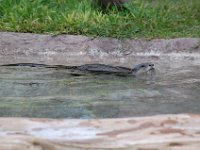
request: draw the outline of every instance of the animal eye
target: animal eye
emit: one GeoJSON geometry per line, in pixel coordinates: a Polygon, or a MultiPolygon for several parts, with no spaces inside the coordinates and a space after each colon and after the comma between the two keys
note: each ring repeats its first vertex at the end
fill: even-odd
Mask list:
{"type": "Polygon", "coordinates": [[[145,67],[143,64],[141,67],[145,67]]]}

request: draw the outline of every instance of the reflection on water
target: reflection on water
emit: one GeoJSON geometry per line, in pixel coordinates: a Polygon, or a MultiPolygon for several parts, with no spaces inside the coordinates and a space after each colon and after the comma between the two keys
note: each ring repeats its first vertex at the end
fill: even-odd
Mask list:
{"type": "Polygon", "coordinates": [[[121,77],[123,76],[109,75],[101,75],[87,74],[80,76],[72,76],[68,70],[64,69],[60,69],[39,67],[11,67],[0,66],[0,117],[40,117],[63,118],[108,118],[125,117],[142,116],[171,113],[200,113],[200,102],[199,95],[200,87],[199,66],[192,66],[175,68],[171,67],[166,67],[164,72],[157,72],[154,81],[142,78],[135,78],[131,76],[121,77]]]}

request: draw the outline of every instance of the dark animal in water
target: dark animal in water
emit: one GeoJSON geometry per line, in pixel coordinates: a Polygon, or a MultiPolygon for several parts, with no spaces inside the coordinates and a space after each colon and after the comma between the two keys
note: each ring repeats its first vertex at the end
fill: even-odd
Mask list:
{"type": "Polygon", "coordinates": [[[106,73],[121,74],[128,74],[135,75],[147,73],[150,71],[154,70],[154,64],[152,63],[141,63],[143,64],[139,64],[132,68],[128,68],[119,66],[113,66],[101,64],[89,64],[78,66],[77,67],[78,70],[90,72],[102,73],[106,73]]]}
{"type": "Polygon", "coordinates": [[[106,9],[108,9],[114,6],[116,6],[118,10],[123,10],[124,8],[124,3],[128,2],[130,0],[93,0],[94,5],[95,4],[98,4],[101,8],[105,10],[106,9]]]}
{"type": "Polygon", "coordinates": [[[154,65],[155,64],[147,62],[149,63],[142,63],[137,65],[132,68],[128,68],[119,66],[113,66],[102,64],[88,64],[77,66],[71,66],[53,65],[38,64],[30,63],[23,63],[13,64],[1,65],[4,66],[21,66],[38,67],[52,68],[63,69],[68,69],[72,70],[72,74],[76,75],[74,74],[77,74],[73,72],[77,71],[87,73],[87,72],[91,73],[104,74],[111,74],[128,75],[137,75],[146,74],[150,72],[156,70],[154,69],[154,65]]]}

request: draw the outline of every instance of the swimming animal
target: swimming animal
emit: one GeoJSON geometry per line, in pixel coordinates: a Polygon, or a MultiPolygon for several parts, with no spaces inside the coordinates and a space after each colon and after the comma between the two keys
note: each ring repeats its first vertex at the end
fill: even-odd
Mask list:
{"type": "Polygon", "coordinates": [[[152,63],[142,63],[137,65],[132,68],[128,68],[119,66],[113,66],[101,64],[87,64],[79,66],[77,66],[77,69],[81,71],[88,72],[104,73],[123,74],[129,74],[134,75],[145,74],[149,72],[154,70],[155,68],[154,69],[154,64],[152,63]]]}
{"type": "Polygon", "coordinates": [[[31,63],[25,63],[9,64],[1,65],[4,66],[20,66],[37,67],[53,68],[62,69],[67,69],[71,70],[72,74],[74,74],[75,76],[76,72],[78,76],[78,72],[89,73],[106,74],[110,74],[127,75],[136,75],[147,74],[152,72],[155,71],[154,64],[149,62],[145,62],[147,63],[142,63],[132,67],[133,68],[129,68],[118,66],[114,66],[102,64],[86,64],[78,66],[72,66],[54,65],[39,64],[31,63]]]}

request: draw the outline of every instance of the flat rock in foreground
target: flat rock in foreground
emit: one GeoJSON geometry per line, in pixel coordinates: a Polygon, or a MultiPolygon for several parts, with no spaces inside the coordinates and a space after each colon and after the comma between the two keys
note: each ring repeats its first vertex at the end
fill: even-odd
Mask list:
{"type": "Polygon", "coordinates": [[[79,119],[75,120],[47,119],[37,119],[15,118],[0,118],[0,149],[7,150],[39,150],[43,149],[48,150],[64,150],[68,149],[73,150],[83,149],[84,150],[96,150],[94,149],[102,150],[106,149],[135,150],[163,150],[167,149],[178,150],[199,150],[200,144],[200,115],[182,114],[184,115],[163,115],[151,117],[126,118],[122,119],[117,119],[83,120],[79,119]]]}

